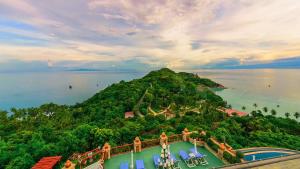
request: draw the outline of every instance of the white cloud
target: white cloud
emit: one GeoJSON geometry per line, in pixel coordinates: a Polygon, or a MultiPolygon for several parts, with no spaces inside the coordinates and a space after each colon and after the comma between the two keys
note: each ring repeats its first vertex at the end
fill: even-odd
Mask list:
{"type": "Polygon", "coordinates": [[[169,1],[155,0],[151,1],[135,0],[75,0],[71,2],[57,0],[42,2],[37,2],[33,0],[15,0],[11,1],[0,1],[0,19],[5,18],[17,22],[27,23],[38,29],[36,32],[7,28],[0,24],[0,31],[6,33],[14,33],[16,37],[22,35],[32,38],[41,38],[46,40],[48,46],[39,46],[17,45],[4,43],[0,44],[0,60],[16,59],[23,60],[70,60],[93,61],[109,61],[137,59],[151,65],[163,64],[173,68],[187,67],[191,63],[204,64],[227,58],[236,58],[246,63],[248,59],[259,61],[269,60],[299,55],[300,49],[300,1],[296,0],[214,0],[179,0],[169,1]],[[197,42],[197,48],[193,48],[191,44],[197,42]]]}

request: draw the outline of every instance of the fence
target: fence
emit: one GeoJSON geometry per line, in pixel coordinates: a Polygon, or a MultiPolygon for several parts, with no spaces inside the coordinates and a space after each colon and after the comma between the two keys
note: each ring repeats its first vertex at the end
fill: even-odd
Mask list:
{"type": "Polygon", "coordinates": [[[125,144],[125,145],[113,147],[111,149],[111,154],[112,156],[124,153],[129,152],[133,149],[133,144],[125,144]]]}

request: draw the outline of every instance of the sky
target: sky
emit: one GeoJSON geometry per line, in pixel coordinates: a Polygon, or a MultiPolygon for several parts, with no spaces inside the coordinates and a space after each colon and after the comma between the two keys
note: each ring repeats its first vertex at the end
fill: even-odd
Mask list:
{"type": "Polygon", "coordinates": [[[148,0],[73,0],[69,1],[55,0],[48,1],[32,0],[0,0],[0,71],[11,70],[45,70],[53,68],[62,69],[84,68],[95,69],[153,69],[159,67],[168,67],[174,69],[223,68],[246,68],[252,65],[259,65],[251,68],[260,68],[269,65],[283,67],[295,66],[294,60],[300,61],[300,0],[294,0],[148,0]]]}

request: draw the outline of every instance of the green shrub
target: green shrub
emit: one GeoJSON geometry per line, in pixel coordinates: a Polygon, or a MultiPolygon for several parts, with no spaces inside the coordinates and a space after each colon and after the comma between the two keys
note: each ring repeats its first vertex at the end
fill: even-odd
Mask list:
{"type": "Polygon", "coordinates": [[[236,157],[240,159],[244,157],[244,155],[241,151],[237,151],[236,153],[236,157]]]}
{"type": "Polygon", "coordinates": [[[200,137],[200,134],[198,133],[193,133],[189,136],[193,139],[196,139],[200,137]]]}
{"type": "Polygon", "coordinates": [[[217,146],[211,139],[208,139],[207,143],[209,146],[210,147],[215,151],[217,152],[219,147],[218,148],[218,144],[217,146]]]}
{"type": "Polygon", "coordinates": [[[231,154],[226,151],[225,150],[223,154],[224,160],[225,158],[228,162],[233,163],[239,163],[240,162],[240,158],[237,156],[235,157],[231,155],[231,154]]]}
{"type": "Polygon", "coordinates": [[[214,143],[211,147],[214,151],[218,152],[219,147],[215,144],[214,143]]]}

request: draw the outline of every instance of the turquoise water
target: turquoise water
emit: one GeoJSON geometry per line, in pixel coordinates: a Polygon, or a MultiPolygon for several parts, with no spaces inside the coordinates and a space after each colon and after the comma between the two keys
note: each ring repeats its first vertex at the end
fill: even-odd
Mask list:
{"type": "Polygon", "coordinates": [[[145,73],[134,73],[112,72],[47,72],[31,73],[27,72],[25,73],[0,73],[0,109],[5,110],[9,110],[13,107],[20,108],[34,107],[39,106],[42,104],[51,102],[59,104],[73,104],[84,101],[86,99],[92,96],[97,92],[113,83],[118,82],[121,80],[129,80],[142,77],[145,73]],[[72,90],[69,89],[69,85],[72,85],[72,90]]]}
{"type": "Polygon", "coordinates": [[[288,155],[288,154],[280,152],[261,152],[263,153],[258,153],[249,155],[245,155],[244,158],[247,161],[254,161],[266,159],[271,158],[279,157],[288,155]]]}
{"type": "Polygon", "coordinates": [[[255,103],[258,105],[257,109],[261,109],[264,107],[268,108],[269,112],[264,114],[270,114],[270,110],[272,109],[276,110],[278,116],[284,116],[285,112],[291,113],[291,117],[294,118],[294,112],[300,112],[300,69],[259,69],[255,70],[201,70],[197,71],[198,75],[205,77],[210,78],[226,86],[228,89],[216,92],[217,94],[224,98],[228,103],[232,105],[234,109],[242,110],[242,106],[246,107],[246,112],[250,112],[256,108],[252,105],[255,103]]]}

